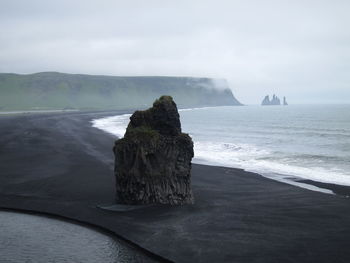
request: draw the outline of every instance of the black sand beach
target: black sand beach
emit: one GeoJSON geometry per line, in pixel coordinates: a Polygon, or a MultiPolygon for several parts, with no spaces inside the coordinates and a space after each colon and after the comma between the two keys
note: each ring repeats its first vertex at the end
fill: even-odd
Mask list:
{"type": "Polygon", "coordinates": [[[194,206],[173,207],[155,206],[145,207],[123,212],[108,211],[97,207],[112,204],[114,200],[113,154],[112,149],[115,140],[113,136],[91,127],[90,120],[94,118],[124,113],[120,112],[35,114],[15,116],[0,116],[0,207],[42,212],[61,216],[102,227],[135,244],[170,261],[185,262],[350,262],[350,199],[344,197],[350,192],[348,187],[326,186],[343,195],[332,195],[315,192],[270,180],[256,174],[237,169],[199,165],[193,164],[193,188],[196,202],[194,206]]]}

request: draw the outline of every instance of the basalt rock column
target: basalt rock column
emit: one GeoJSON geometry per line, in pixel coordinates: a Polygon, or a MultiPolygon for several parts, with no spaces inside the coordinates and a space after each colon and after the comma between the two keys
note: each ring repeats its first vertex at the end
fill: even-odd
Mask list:
{"type": "Polygon", "coordinates": [[[117,202],[125,204],[150,204],[152,203],[176,205],[181,204],[192,204],[194,201],[191,186],[191,161],[193,157],[193,143],[191,137],[187,134],[181,132],[181,125],[177,107],[171,96],[163,96],[154,102],[153,107],[144,111],[137,111],[130,117],[130,121],[123,139],[116,140],[114,148],[115,160],[115,169],[117,196],[117,202]]]}

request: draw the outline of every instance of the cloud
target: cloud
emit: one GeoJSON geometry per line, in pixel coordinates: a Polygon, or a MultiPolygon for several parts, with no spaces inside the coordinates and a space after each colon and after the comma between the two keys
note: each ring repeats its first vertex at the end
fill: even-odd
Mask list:
{"type": "Polygon", "coordinates": [[[226,78],[237,96],[242,102],[259,104],[264,95],[274,93],[287,96],[290,102],[350,102],[350,60],[349,1],[303,1],[299,0],[293,1],[253,1],[164,1],[158,0],[140,1],[31,1],[3,0],[0,5],[0,72],[32,73],[42,71],[56,71],[76,73],[119,75],[147,75],[188,76],[226,78]]]}

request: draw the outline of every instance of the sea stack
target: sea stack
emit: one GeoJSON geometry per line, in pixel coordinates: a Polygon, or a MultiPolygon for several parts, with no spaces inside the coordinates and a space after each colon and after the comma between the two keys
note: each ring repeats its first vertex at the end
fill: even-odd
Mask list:
{"type": "Polygon", "coordinates": [[[194,155],[192,138],[189,135],[181,132],[181,125],[179,115],[176,105],[171,96],[162,96],[154,102],[152,107],[144,111],[136,111],[130,118],[130,122],[125,133],[124,138],[117,140],[113,149],[115,156],[116,194],[118,203],[125,204],[168,204],[172,205],[191,204],[194,202],[191,186],[191,161],[194,155]]]}
{"type": "Polygon", "coordinates": [[[265,97],[263,100],[261,105],[265,106],[280,105],[281,105],[281,101],[280,101],[279,97],[278,97],[274,94],[271,100],[270,101],[270,97],[268,95],[266,96],[265,97]]]}
{"type": "Polygon", "coordinates": [[[288,104],[285,96],[283,99],[283,105],[285,106],[289,105],[288,104]]]}
{"type": "Polygon", "coordinates": [[[270,99],[268,94],[267,97],[266,95],[262,102],[262,104],[263,106],[268,105],[270,105],[270,99]]]}

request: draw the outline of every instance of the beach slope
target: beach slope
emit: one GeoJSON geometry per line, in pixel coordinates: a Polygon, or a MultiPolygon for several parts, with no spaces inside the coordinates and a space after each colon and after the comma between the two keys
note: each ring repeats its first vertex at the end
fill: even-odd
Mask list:
{"type": "Polygon", "coordinates": [[[193,165],[192,179],[195,205],[176,207],[157,206],[143,207],[126,211],[111,211],[99,208],[113,203],[115,195],[115,184],[113,172],[114,160],[112,150],[115,138],[111,135],[92,127],[90,121],[95,118],[124,113],[124,111],[114,112],[84,113],[78,112],[22,115],[14,116],[0,116],[0,207],[38,211],[62,216],[103,227],[132,242],[156,254],[176,262],[350,262],[350,199],[341,196],[319,193],[270,180],[256,174],[237,169],[199,165],[193,165]]]}

